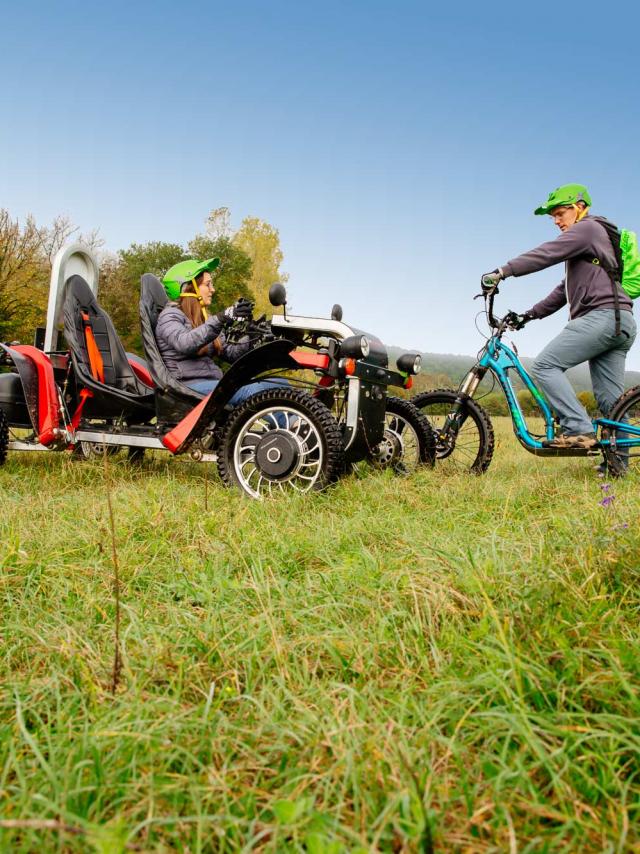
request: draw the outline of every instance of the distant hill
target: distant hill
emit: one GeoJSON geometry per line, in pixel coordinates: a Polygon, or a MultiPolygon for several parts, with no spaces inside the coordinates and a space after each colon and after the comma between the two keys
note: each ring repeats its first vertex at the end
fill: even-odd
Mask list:
{"type": "MultiPolygon", "coordinates": [[[[449,378],[451,386],[457,386],[461,380],[476,361],[477,357],[453,354],[443,354],[422,352],[423,361],[422,372],[426,374],[445,375],[449,378]]],[[[567,375],[572,385],[576,391],[587,390],[591,391],[592,389],[588,365],[584,364],[569,370],[567,375]]],[[[625,377],[625,384],[627,388],[640,384],[640,372],[634,371],[627,371],[625,377]]],[[[388,350],[390,363],[394,363],[398,356],[407,349],[389,345],[388,350]]],[[[530,374],[533,359],[522,356],[521,362],[530,374]]],[[[512,375],[515,387],[521,387],[521,383],[512,375]]]]}

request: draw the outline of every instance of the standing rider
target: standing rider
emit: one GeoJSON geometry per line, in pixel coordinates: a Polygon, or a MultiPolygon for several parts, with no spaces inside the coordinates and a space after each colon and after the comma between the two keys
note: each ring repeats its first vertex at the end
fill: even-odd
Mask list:
{"type": "Polygon", "coordinates": [[[562,233],[556,238],[522,254],[482,277],[484,293],[496,292],[499,281],[510,276],[523,276],[565,261],[565,278],[551,293],[522,315],[511,315],[518,329],[530,320],[547,317],[565,305],[569,306],[569,321],[561,333],[548,344],[534,361],[532,372],[558,417],[562,433],[546,445],[561,448],[590,448],[597,444],[592,421],[578,400],[565,374],[566,370],[588,360],[594,395],[602,414],[606,417],[623,390],[626,354],[636,338],[636,326],[632,312],[632,302],[612,273],[616,268],[616,258],[609,235],[598,218],[588,215],[592,200],[586,186],[570,183],[551,192],[547,201],[534,211],[536,215],[549,214],[562,233]]]}

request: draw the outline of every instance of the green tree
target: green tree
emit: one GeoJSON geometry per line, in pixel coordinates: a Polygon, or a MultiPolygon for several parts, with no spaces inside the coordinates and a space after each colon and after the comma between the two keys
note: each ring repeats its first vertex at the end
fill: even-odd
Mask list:
{"type": "Polygon", "coordinates": [[[126,349],[141,351],[141,343],[139,313],[140,280],[143,273],[151,273],[161,278],[170,267],[189,256],[180,244],[152,241],[145,244],[133,244],[127,249],[119,251],[117,255],[105,258],[101,264],[99,292],[100,304],[110,316],[126,349]]]}
{"type": "Polygon", "coordinates": [[[585,390],[578,392],[577,397],[587,411],[590,416],[596,416],[598,413],[598,406],[594,394],[590,391],[585,390]]]}
{"type": "Polygon", "coordinates": [[[268,301],[268,292],[270,285],[277,281],[286,282],[289,276],[279,269],[284,257],[280,245],[279,233],[277,229],[257,217],[247,217],[243,220],[240,228],[233,237],[234,244],[245,252],[251,262],[251,275],[249,286],[256,304],[256,314],[264,313],[272,314],[273,310],[268,301]]]}
{"type": "Polygon", "coordinates": [[[213,279],[216,290],[211,310],[215,312],[233,303],[240,297],[254,298],[249,286],[252,268],[251,261],[245,252],[239,247],[227,236],[219,236],[215,239],[205,233],[195,237],[188,245],[189,257],[204,259],[215,257],[220,257],[220,264],[213,274],[213,279]]]}

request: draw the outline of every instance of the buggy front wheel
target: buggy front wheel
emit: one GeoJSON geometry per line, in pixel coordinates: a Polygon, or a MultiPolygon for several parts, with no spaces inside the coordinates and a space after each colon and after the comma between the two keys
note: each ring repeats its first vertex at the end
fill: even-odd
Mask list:
{"type": "Polygon", "coordinates": [[[393,396],[387,398],[386,404],[384,437],[373,453],[373,464],[381,468],[391,468],[398,474],[410,474],[417,470],[420,465],[433,465],[435,461],[436,448],[434,431],[426,417],[409,401],[393,396]]]}
{"type": "Polygon", "coordinates": [[[223,428],[218,450],[218,471],[225,484],[237,486],[254,499],[285,493],[302,493],[320,489],[337,478],[343,469],[343,449],[341,432],[337,422],[323,403],[305,392],[297,389],[278,388],[255,394],[231,413],[223,428]]]}
{"type": "Polygon", "coordinates": [[[466,471],[476,474],[483,474],[490,465],[494,448],[494,434],[490,418],[482,406],[469,397],[463,401],[461,410],[452,417],[458,392],[453,390],[440,389],[419,394],[410,401],[428,418],[435,432],[436,442],[436,462],[452,471],[462,472],[466,471]]]}

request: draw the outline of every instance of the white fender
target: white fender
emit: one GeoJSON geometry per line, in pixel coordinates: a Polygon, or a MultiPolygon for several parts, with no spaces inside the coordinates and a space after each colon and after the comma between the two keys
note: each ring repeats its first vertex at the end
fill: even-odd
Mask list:
{"type": "Polygon", "coordinates": [[[80,243],[75,243],[61,248],[56,255],[53,262],[50,285],[44,345],[44,351],[48,353],[56,350],[58,343],[58,334],[63,324],[62,311],[62,306],[65,284],[69,277],[76,274],[81,276],[88,284],[93,293],[97,295],[99,275],[99,266],[96,256],[90,248],[80,243]]]}

